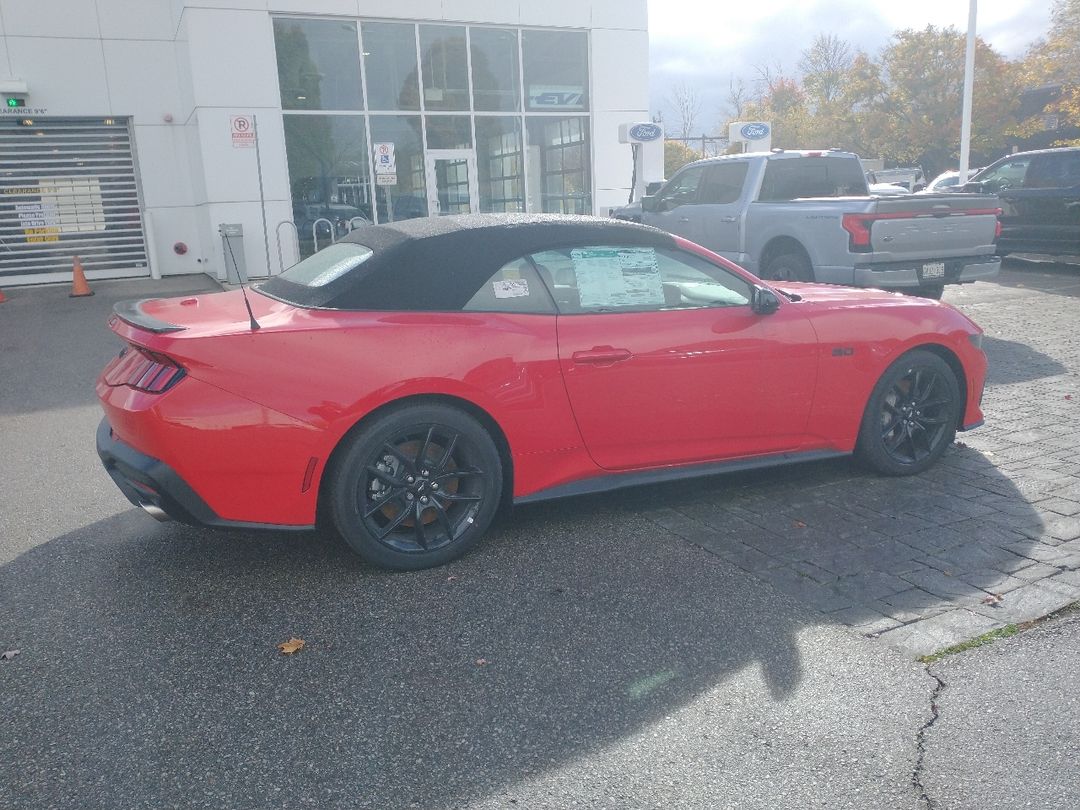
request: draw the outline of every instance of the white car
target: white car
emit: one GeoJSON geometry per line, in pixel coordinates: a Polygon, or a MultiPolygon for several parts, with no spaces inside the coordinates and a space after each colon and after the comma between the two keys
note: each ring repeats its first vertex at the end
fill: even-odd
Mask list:
{"type": "MultiPolygon", "coordinates": [[[[960,185],[959,178],[959,170],[947,171],[940,174],[925,188],[916,193],[924,194],[935,193],[941,193],[955,190],[960,185]]],[[[981,170],[981,168],[973,168],[968,170],[967,179],[971,178],[981,170]]]]}
{"type": "Polygon", "coordinates": [[[892,183],[872,183],[868,185],[869,194],[873,196],[893,196],[908,195],[912,193],[905,187],[901,185],[892,183]]]}

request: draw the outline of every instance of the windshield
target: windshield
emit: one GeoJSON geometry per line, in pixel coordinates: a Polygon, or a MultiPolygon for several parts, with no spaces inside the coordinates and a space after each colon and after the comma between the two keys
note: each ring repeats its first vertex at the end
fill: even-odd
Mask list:
{"type": "Polygon", "coordinates": [[[278,277],[293,284],[309,287],[322,287],[337,279],[360,265],[373,255],[373,251],[365,246],[353,243],[336,243],[329,246],[287,269],[278,277]]]}

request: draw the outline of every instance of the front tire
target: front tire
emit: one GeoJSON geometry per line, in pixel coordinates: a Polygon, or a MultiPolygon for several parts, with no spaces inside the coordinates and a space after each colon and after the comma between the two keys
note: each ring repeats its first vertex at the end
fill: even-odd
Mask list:
{"type": "Polygon", "coordinates": [[[374,565],[391,570],[417,570],[442,565],[465,554],[484,534],[498,510],[502,492],[503,473],[499,452],[487,431],[472,417],[458,409],[442,405],[413,405],[395,409],[379,417],[353,437],[332,466],[328,497],[334,527],[354,552],[374,565]]]}
{"type": "Polygon", "coordinates": [[[874,388],[865,411],[856,448],[856,456],[871,468],[885,475],[898,476],[917,474],[932,466],[954,440],[961,409],[961,394],[955,375],[949,365],[938,355],[926,350],[914,350],[902,356],[887,369],[874,388]]]}

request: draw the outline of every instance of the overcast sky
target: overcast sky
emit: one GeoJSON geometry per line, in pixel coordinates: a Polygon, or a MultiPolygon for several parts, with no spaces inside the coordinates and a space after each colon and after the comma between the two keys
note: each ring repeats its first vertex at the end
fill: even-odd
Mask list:
{"type": "MultiPolygon", "coordinates": [[[[969,0],[738,0],[649,0],[649,25],[651,56],[651,112],[661,109],[669,121],[671,85],[684,80],[696,88],[703,101],[697,129],[707,127],[713,135],[719,128],[730,78],[734,76],[753,82],[755,64],[774,64],[778,59],[789,76],[796,73],[800,54],[820,32],[834,34],[874,56],[896,30],[906,28],[920,29],[929,24],[967,29],[969,0]]],[[[977,34],[1009,58],[1021,56],[1030,42],[1046,33],[1051,0],[983,0],[979,3],[977,34]]]]}

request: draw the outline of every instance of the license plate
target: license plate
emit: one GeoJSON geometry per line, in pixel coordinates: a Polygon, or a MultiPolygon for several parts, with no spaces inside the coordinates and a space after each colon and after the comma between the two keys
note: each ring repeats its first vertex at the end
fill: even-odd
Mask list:
{"type": "Polygon", "coordinates": [[[945,262],[933,262],[923,264],[922,269],[922,279],[939,278],[943,278],[945,274],[945,262]]]}

